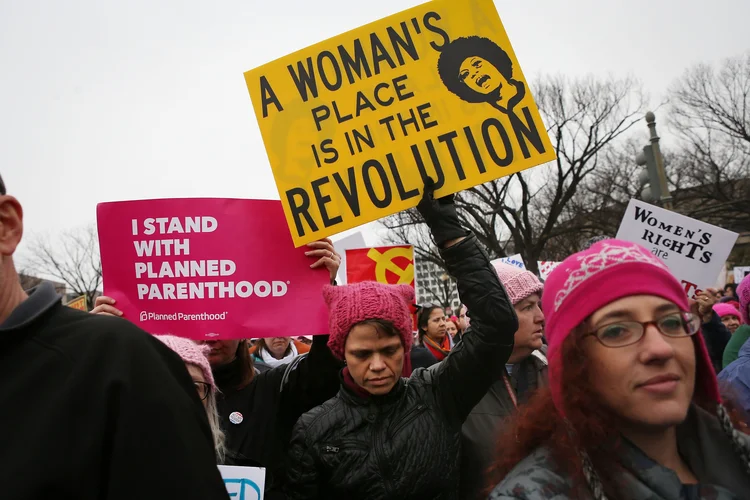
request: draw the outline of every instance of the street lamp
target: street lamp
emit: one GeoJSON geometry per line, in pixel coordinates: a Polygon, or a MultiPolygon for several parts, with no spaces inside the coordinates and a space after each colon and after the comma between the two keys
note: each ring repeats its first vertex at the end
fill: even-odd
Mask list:
{"type": "Polygon", "coordinates": [[[660,150],[659,141],[660,139],[656,133],[655,116],[653,112],[649,111],[645,116],[650,134],[650,145],[644,147],[641,153],[636,156],[636,161],[637,165],[646,167],[639,173],[639,183],[642,187],[641,195],[644,200],[651,202],[659,202],[666,209],[672,209],[672,198],[668,187],[668,183],[664,167],[664,160],[660,150]]]}

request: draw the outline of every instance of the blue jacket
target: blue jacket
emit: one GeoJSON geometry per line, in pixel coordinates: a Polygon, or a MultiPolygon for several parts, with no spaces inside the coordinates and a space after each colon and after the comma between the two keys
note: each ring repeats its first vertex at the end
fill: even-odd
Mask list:
{"type": "Polygon", "coordinates": [[[721,384],[726,384],[730,386],[732,399],[743,408],[745,412],[750,412],[750,342],[745,342],[739,351],[737,359],[731,363],[720,373],[718,377],[721,384]]]}

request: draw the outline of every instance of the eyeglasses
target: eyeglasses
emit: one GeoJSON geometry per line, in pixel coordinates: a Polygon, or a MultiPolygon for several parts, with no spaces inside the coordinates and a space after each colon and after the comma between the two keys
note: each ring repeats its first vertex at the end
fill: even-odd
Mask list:
{"type": "Polygon", "coordinates": [[[197,381],[193,381],[194,384],[200,399],[203,401],[207,398],[210,392],[211,387],[209,383],[197,381]]]}
{"type": "Polygon", "coordinates": [[[612,348],[625,347],[636,343],[641,340],[648,325],[655,325],[661,334],[667,337],[676,338],[691,336],[698,332],[700,325],[700,319],[691,313],[681,312],[667,315],[652,321],[645,322],[627,321],[622,321],[605,325],[598,328],[593,332],[589,333],[585,336],[595,336],[602,345],[612,348]]]}

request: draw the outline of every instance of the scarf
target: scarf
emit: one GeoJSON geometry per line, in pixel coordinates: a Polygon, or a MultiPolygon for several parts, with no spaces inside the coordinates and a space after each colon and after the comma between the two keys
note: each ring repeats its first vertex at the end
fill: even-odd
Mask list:
{"type": "Polygon", "coordinates": [[[263,362],[270,367],[273,368],[282,364],[286,364],[291,362],[294,358],[298,356],[298,352],[296,347],[293,341],[289,345],[289,353],[281,359],[277,359],[272,356],[270,352],[265,349],[260,349],[260,355],[263,362]]]}
{"type": "Polygon", "coordinates": [[[442,345],[438,345],[435,341],[431,339],[426,335],[423,338],[423,343],[427,348],[434,356],[437,360],[439,362],[445,359],[450,351],[450,344],[449,335],[446,334],[443,340],[442,345]]]}

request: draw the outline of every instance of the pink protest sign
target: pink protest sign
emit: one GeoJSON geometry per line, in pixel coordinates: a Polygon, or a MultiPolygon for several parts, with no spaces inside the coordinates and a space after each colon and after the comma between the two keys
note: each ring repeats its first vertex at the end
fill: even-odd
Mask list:
{"type": "Polygon", "coordinates": [[[321,290],[329,279],[328,270],[308,267],[316,261],[304,255],[306,248],[294,248],[279,200],[205,199],[164,199],[102,203],[96,208],[105,295],[113,297],[126,318],[150,333],[159,334],[167,333],[197,339],[269,337],[327,333],[327,313],[321,290]]]}

